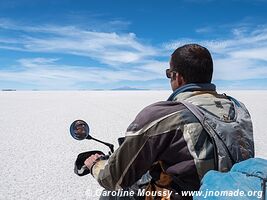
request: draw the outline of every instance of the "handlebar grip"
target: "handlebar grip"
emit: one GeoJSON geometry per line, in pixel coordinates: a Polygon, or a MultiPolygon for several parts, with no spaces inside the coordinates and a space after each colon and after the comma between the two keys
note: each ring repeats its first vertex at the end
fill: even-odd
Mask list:
{"type": "Polygon", "coordinates": [[[104,155],[102,156],[97,159],[96,160],[96,161],[103,160],[108,160],[110,156],[108,155],[104,155]]]}
{"type": "Polygon", "coordinates": [[[104,153],[100,151],[87,151],[89,152],[85,152],[81,153],[78,155],[74,165],[74,173],[78,175],[78,176],[82,176],[86,175],[90,173],[90,169],[89,169],[84,165],[84,161],[89,157],[94,154],[100,154],[104,155],[104,153]]]}

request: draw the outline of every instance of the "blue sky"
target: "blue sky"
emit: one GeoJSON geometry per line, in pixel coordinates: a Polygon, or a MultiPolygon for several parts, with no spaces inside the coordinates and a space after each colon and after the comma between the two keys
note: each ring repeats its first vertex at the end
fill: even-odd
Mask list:
{"type": "Polygon", "coordinates": [[[59,90],[110,89],[128,86],[136,88],[157,89],[170,89],[169,82],[165,77],[165,70],[168,66],[170,55],[176,48],[187,43],[198,43],[206,47],[211,51],[214,61],[214,76],[213,81],[219,89],[267,89],[267,0],[227,0],[223,1],[207,0],[167,0],[163,1],[155,0],[101,0],[52,0],[12,0],[6,1],[0,0],[0,89],[36,90],[59,90]]]}

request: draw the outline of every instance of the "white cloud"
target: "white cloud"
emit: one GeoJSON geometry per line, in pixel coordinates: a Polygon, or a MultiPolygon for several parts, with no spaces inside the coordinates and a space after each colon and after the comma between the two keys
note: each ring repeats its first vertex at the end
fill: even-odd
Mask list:
{"type": "Polygon", "coordinates": [[[197,31],[195,32],[200,33],[206,33],[204,34],[209,33],[215,31],[210,27],[202,27],[195,30],[197,31]]]}
{"type": "Polygon", "coordinates": [[[267,68],[266,66],[249,59],[231,58],[232,59],[227,58],[224,58],[220,59],[215,59],[214,64],[214,80],[236,80],[255,79],[266,78],[267,76],[267,68]]]}
{"type": "Polygon", "coordinates": [[[262,47],[256,48],[247,49],[236,51],[230,53],[231,57],[236,58],[251,59],[267,61],[267,56],[266,58],[267,52],[267,45],[266,47],[262,47]]]}
{"type": "MultiPolygon", "coordinates": [[[[25,33],[16,37],[10,38],[0,40],[0,48],[5,49],[10,49],[24,51],[50,53],[59,53],[70,54],[89,57],[90,58],[109,65],[115,65],[134,62],[142,62],[148,57],[157,55],[157,51],[151,46],[140,43],[134,33],[122,34],[118,34],[114,32],[102,32],[90,31],[71,26],[53,26],[49,25],[39,26],[20,26],[4,20],[0,21],[0,28],[8,30],[18,31],[22,31],[25,33]]],[[[115,21],[114,23],[120,23],[115,21]]]]}
{"type": "MultiPolygon", "coordinates": [[[[60,26],[50,25],[28,26],[23,26],[16,24],[11,21],[0,19],[0,29],[10,32],[14,32],[13,37],[9,36],[5,38],[0,39],[0,48],[5,49],[26,52],[31,52],[38,53],[41,57],[33,58],[22,58],[17,60],[18,65],[4,70],[0,70],[0,77],[2,81],[14,81],[24,83],[32,83],[41,86],[49,86],[54,85],[60,88],[64,87],[64,85],[69,87],[84,82],[91,82],[103,84],[121,81],[145,81],[160,78],[165,71],[161,72],[162,66],[166,66],[166,62],[160,62],[155,59],[160,50],[152,46],[141,43],[134,33],[120,34],[113,32],[103,32],[91,31],[73,26],[60,26]],[[79,56],[87,57],[95,61],[87,66],[63,65],[65,55],[57,56],[62,54],[75,55],[79,61],[79,56]],[[48,58],[47,53],[49,53],[49,57],[55,53],[57,58],[48,58]],[[21,70],[14,71],[16,68],[21,70]],[[45,54],[45,58],[41,56],[45,54]]],[[[111,24],[121,24],[121,21],[112,21],[111,24]]]]}
{"type": "Polygon", "coordinates": [[[19,59],[18,61],[20,64],[20,66],[28,68],[39,68],[41,65],[41,67],[45,65],[47,66],[45,67],[48,67],[50,63],[53,66],[54,63],[60,59],[56,58],[34,58],[32,59],[19,59]]]}
{"type": "MultiPolygon", "coordinates": [[[[237,80],[267,78],[267,34],[267,30],[266,26],[257,27],[252,29],[244,26],[231,29],[232,36],[227,38],[218,38],[207,40],[195,40],[191,38],[184,38],[163,44],[161,48],[142,43],[134,33],[120,34],[113,32],[103,32],[91,31],[73,26],[57,26],[53,25],[23,26],[19,25],[7,20],[0,19],[0,29],[9,32],[13,30],[14,34],[6,35],[0,39],[0,48],[10,50],[29,52],[33,52],[39,57],[31,58],[22,58],[17,60],[17,65],[9,68],[2,67],[0,71],[0,79],[3,81],[14,81],[22,83],[31,83],[40,86],[47,86],[47,88],[68,88],[77,87],[77,84],[85,82],[92,82],[102,84],[107,84],[122,81],[148,81],[158,79],[163,79],[165,70],[168,66],[169,56],[174,49],[187,43],[198,43],[208,48],[212,53],[214,60],[214,80],[237,80]],[[68,65],[63,64],[65,56],[60,54],[72,55],[86,57],[97,62],[91,62],[88,66],[68,65]],[[158,61],[165,57],[166,61],[158,61]],[[54,52],[56,56],[52,56],[54,52]]],[[[200,29],[199,32],[214,30],[213,28],[205,27],[205,29],[200,29]]],[[[115,25],[121,21],[114,21],[115,25]]]]}
{"type": "Polygon", "coordinates": [[[56,89],[61,88],[66,89],[77,88],[77,84],[82,83],[88,83],[92,82],[102,84],[106,84],[113,83],[121,81],[146,81],[155,79],[162,78],[162,74],[160,74],[159,70],[155,70],[156,66],[160,66],[160,62],[155,62],[155,64],[140,66],[133,67],[126,70],[124,69],[109,69],[97,67],[87,66],[80,66],[66,65],[60,64],[60,58],[27,58],[19,59],[18,62],[21,69],[19,71],[9,70],[0,70],[0,79],[6,81],[14,81],[21,83],[29,83],[34,84],[40,88],[45,88],[56,89]],[[151,66],[155,66],[153,70],[151,66]]]}
{"type": "Polygon", "coordinates": [[[232,36],[226,39],[204,40],[183,39],[164,44],[165,49],[171,49],[173,50],[179,46],[189,43],[197,43],[202,45],[208,48],[211,52],[213,56],[214,64],[214,80],[235,80],[254,79],[267,78],[267,57],[266,59],[267,51],[267,30],[266,26],[258,26],[258,27],[251,29],[251,27],[240,27],[232,29],[232,36]]]}

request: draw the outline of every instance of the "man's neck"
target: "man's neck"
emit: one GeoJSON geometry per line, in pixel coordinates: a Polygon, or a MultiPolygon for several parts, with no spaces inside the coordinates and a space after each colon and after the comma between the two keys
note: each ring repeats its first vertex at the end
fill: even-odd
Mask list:
{"type": "Polygon", "coordinates": [[[189,83],[191,84],[186,84],[176,89],[170,96],[167,101],[172,101],[175,97],[176,96],[181,93],[183,92],[190,91],[216,91],[216,86],[214,84],[210,83],[189,83]]]}

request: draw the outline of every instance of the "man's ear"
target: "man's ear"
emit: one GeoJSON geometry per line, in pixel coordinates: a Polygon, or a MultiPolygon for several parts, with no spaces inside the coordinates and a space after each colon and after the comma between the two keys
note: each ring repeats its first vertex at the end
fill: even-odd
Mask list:
{"type": "Polygon", "coordinates": [[[185,85],[186,84],[184,80],[183,76],[178,73],[176,74],[176,78],[178,82],[179,86],[185,85]]]}

